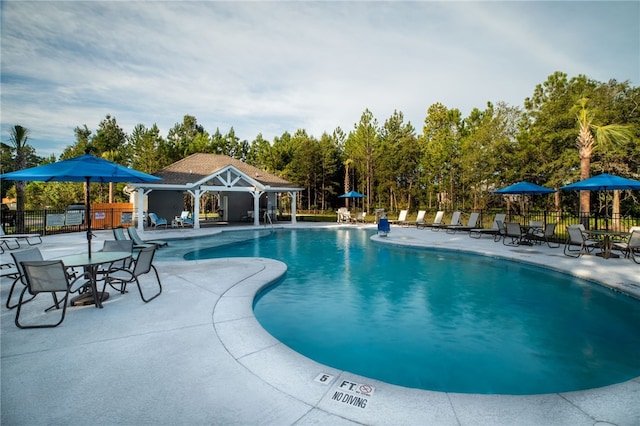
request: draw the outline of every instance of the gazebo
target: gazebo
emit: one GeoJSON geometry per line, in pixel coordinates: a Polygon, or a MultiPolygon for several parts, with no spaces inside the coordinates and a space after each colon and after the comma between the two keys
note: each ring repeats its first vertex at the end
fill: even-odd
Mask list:
{"type": "MultiPolygon", "coordinates": [[[[194,228],[200,228],[199,214],[202,196],[209,193],[216,194],[223,221],[253,220],[255,226],[260,226],[260,214],[263,210],[271,219],[279,209],[278,195],[285,193],[291,195],[291,223],[296,223],[296,201],[297,193],[303,190],[282,178],[225,155],[197,153],[176,162],[154,174],[163,179],[160,183],[136,183],[128,186],[136,191],[135,209],[140,219],[145,209],[145,195],[147,199],[147,210],[169,219],[179,214],[183,209],[184,193],[191,195],[193,203],[194,221],[194,228]]],[[[145,222],[138,220],[138,227],[141,231],[145,222]]]]}

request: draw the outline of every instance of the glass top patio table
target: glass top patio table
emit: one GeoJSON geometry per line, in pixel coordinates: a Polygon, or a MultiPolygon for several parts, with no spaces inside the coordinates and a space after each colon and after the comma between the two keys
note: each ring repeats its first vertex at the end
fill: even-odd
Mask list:
{"type": "MultiPolygon", "coordinates": [[[[101,251],[97,252],[93,252],[90,258],[88,253],[83,253],[61,256],[55,259],[61,260],[66,267],[84,267],[90,282],[93,301],[97,308],[102,308],[102,300],[108,299],[108,293],[99,293],[97,289],[97,273],[100,265],[109,264],[117,261],[126,259],[132,256],[132,252],[120,251],[108,251],[106,252],[101,251]]],[[[72,303],[77,302],[79,298],[72,299],[72,303]]],[[[86,299],[87,295],[81,295],[80,297],[86,299]]]]}

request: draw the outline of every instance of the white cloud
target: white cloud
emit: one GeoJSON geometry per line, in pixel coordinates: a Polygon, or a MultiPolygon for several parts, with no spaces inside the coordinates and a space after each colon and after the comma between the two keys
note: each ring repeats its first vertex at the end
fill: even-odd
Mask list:
{"type": "Polygon", "coordinates": [[[113,115],[127,132],[140,122],[148,126],[157,123],[164,134],[186,114],[194,115],[211,134],[218,127],[224,134],[233,126],[238,137],[251,141],[260,132],[267,139],[302,128],[317,137],[340,126],[348,132],[368,107],[381,124],[397,109],[420,131],[428,106],[439,101],[466,114],[474,107],[483,108],[488,100],[520,105],[547,76],[558,70],[574,75],[581,73],[597,79],[640,80],[638,11],[638,3],[562,2],[129,2],[6,2],[2,2],[2,136],[4,141],[11,125],[19,123],[32,130],[32,142],[40,155],[59,152],[74,141],[73,127],[85,125],[94,130],[107,113],[113,115]]]}

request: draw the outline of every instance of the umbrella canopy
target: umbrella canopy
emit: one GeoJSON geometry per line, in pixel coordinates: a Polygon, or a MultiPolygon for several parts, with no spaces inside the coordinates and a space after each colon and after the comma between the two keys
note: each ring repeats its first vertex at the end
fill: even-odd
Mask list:
{"type": "Polygon", "coordinates": [[[522,181],[515,184],[494,191],[494,193],[503,194],[541,194],[552,193],[556,191],[550,188],[544,187],[533,183],[522,181]]]}
{"type": "Polygon", "coordinates": [[[339,198],[364,198],[364,195],[356,191],[351,191],[339,196],[339,198]]]}
{"type": "Polygon", "coordinates": [[[120,182],[139,183],[159,181],[161,178],[137,171],[112,162],[87,154],[81,156],[32,168],[21,170],[0,175],[0,179],[4,179],[20,181],[39,181],[50,182],[54,181],[65,182],[86,182],[86,222],[89,258],[91,254],[91,206],[89,186],[91,182],[105,183],[112,182],[120,182]]]}
{"type": "Polygon", "coordinates": [[[640,181],[607,174],[600,174],[584,180],[576,182],[572,184],[561,187],[562,190],[574,190],[601,191],[605,191],[605,227],[608,231],[608,213],[606,210],[607,201],[606,200],[606,191],[613,190],[640,190],[640,181]]]}
{"type": "Polygon", "coordinates": [[[602,174],[568,185],[561,187],[562,190],[582,190],[597,191],[620,190],[640,190],[640,181],[621,177],[620,176],[605,174],[602,174]]]}

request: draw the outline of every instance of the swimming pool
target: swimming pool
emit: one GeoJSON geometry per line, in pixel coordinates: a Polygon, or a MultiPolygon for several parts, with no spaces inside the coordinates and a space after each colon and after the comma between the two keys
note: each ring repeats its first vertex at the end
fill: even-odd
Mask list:
{"type": "Polygon", "coordinates": [[[241,256],[273,257],[286,262],[289,268],[285,280],[256,297],[254,309],[256,317],[271,334],[295,350],[323,364],[399,385],[431,390],[472,393],[530,394],[584,389],[620,382],[640,375],[640,362],[635,355],[640,350],[640,308],[638,302],[597,285],[562,274],[522,264],[474,255],[432,250],[421,250],[381,246],[370,242],[371,231],[343,229],[329,230],[252,231],[229,233],[216,240],[220,247],[211,249],[203,238],[199,248],[185,255],[186,259],[241,256]]]}

